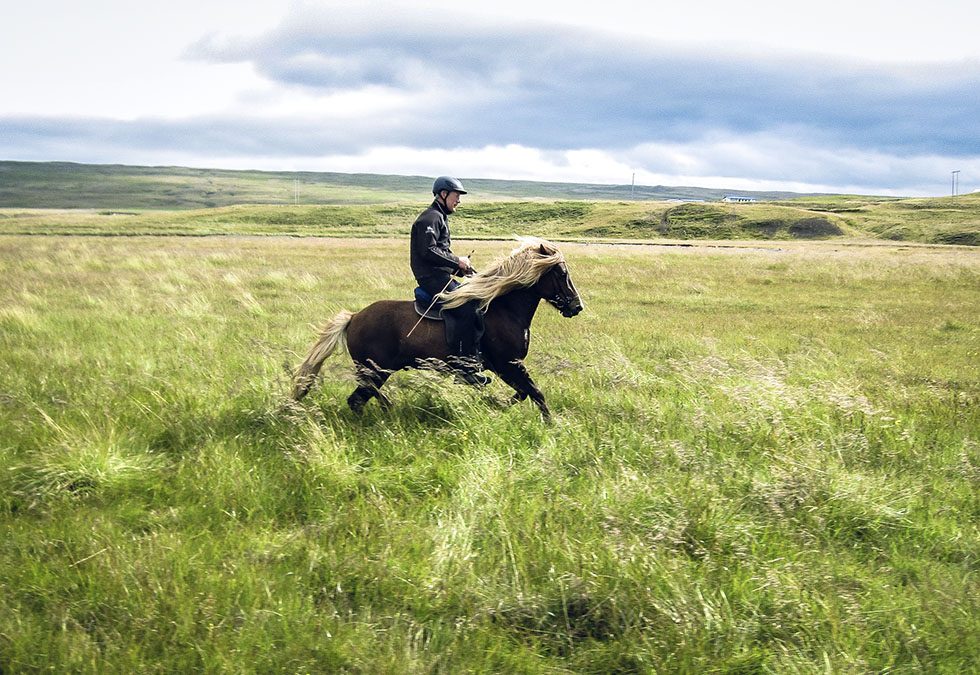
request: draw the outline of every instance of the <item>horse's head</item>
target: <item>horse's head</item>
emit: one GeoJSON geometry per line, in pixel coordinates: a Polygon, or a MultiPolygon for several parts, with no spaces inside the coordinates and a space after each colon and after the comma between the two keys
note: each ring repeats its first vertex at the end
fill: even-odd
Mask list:
{"type": "Polygon", "coordinates": [[[511,255],[483,273],[477,275],[454,290],[444,294],[443,309],[451,309],[473,300],[479,301],[484,309],[496,298],[518,289],[532,289],[538,296],[556,307],[563,316],[572,317],[581,312],[584,305],[571,280],[563,255],[553,244],[540,239],[529,237],[517,237],[521,244],[511,255]]]}
{"type": "Polygon", "coordinates": [[[562,260],[552,266],[543,274],[534,287],[541,297],[556,308],[563,316],[569,318],[578,314],[584,309],[584,305],[572,281],[566,263],[562,260]]]}

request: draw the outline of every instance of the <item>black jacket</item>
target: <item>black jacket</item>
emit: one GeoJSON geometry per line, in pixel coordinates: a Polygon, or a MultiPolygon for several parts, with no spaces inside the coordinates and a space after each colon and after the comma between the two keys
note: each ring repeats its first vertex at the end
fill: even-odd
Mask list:
{"type": "Polygon", "coordinates": [[[410,260],[412,272],[417,280],[438,275],[459,274],[459,258],[450,250],[451,242],[448,220],[448,214],[442,204],[436,199],[430,207],[421,214],[412,226],[410,260]]]}

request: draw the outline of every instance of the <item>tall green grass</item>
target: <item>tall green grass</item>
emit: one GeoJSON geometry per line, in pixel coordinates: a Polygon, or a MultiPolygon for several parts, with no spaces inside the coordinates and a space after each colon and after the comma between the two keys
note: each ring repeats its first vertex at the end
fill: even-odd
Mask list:
{"type": "MultiPolygon", "coordinates": [[[[411,293],[404,241],[268,238],[140,238],[0,236],[0,670],[80,672],[966,672],[977,669],[980,430],[980,257],[968,249],[866,247],[802,244],[767,250],[580,245],[562,246],[588,309],[570,320],[543,306],[534,323],[529,369],[548,398],[557,420],[546,425],[530,403],[504,406],[510,391],[498,382],[478,393],[435,373],[399,373],[386,386],[395,406],[386,414],[372,404],[357,418],[345,406],[354,378],[344,357],[328,360],[321,385],[300,405],[288,403],[289,375],[322,322],[336,311],[411,293]]],[[[477,263],[507,252],[507,243],[474,242],[477,263]]]]}

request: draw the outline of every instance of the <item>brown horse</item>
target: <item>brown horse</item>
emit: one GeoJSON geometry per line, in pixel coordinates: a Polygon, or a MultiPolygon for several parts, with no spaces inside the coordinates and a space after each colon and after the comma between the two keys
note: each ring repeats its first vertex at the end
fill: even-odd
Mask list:
{"type": "MultiPolygon", "coordinates": [[[[564,257],[554,244],[540,239],[519,238],[521,245],[489,270],[475,276],[455,290],[440,297],[444,307],[451,308],[476,299],[485,311],[485,331],[481,344],[486,366],[516,391],[512,403],[531,397],[546,419],[551,415],[544,397],[529,375],[523,363],[529,348],[531,323],[540,301],[544,299],[566,317],[573,317],[583,310],[583,304],[571,280],[564,257]]],[[[411,301],[378,301],[356,313],[342,311],[328,323],[295,375],[293,398],[300,401],[313,385],[324,361],[337,347],[345,344],[358,370],[358,386],[348,399],[349,406],[357,413],[374,396],[386,410],[391,401],[379,390],[393,372],[407,368],[430,368],[451,358],[442,321],[426,319],[420,321],[411,301]]]]}

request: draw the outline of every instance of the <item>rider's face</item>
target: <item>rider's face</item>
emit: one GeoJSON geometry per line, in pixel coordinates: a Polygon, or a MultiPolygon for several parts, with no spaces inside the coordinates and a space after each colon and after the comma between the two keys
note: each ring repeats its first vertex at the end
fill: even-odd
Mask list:
{"type": "Polygon", "coordinates": [[[460,201],[460,193],[453,191],[449,191],[446,196],[444,202],[447,209],[450,213],[454,212],[456,208],[460,201]]]}

